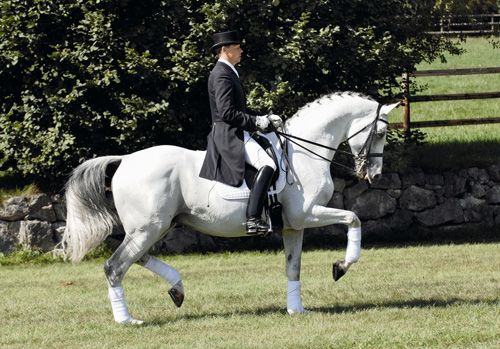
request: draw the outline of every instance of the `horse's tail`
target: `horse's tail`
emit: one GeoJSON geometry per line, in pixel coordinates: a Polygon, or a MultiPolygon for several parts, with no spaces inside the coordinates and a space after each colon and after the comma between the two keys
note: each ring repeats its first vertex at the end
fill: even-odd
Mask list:
{"type": "Polygon", "coordinates": [[[106,196],[106,171],[109,165],[116,165],[115,170],[121,162],[121,156],[106,156],[89,160],[78,166],[73,172],[65,187],[66,191],[65,195],[67,212],[65,231],[61,242],[65,258],[69,258],[75,263],[81,261],[87,252],[96,247],[112,232],[114,226],[120,223],[111,194],[106,196]]]}

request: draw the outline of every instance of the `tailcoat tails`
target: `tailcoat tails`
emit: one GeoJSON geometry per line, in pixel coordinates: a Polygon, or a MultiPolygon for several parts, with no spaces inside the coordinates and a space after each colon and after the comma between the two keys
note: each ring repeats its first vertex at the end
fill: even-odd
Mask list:
{"type": "Polygon", "coordinates": [[[210,74],[208,82],[209,101],[211,109],[212,129],[207,138],[207,152],[200,173],[200,177],[224,183],[233,186],[239,186],[243,183],[245,164],[245,154],[243,136],[243,131],[253,132],[257,131],[256,122],[256,117],[246,113],[246,97],[240,80],[230,66],[218,60],[210,74]]]}

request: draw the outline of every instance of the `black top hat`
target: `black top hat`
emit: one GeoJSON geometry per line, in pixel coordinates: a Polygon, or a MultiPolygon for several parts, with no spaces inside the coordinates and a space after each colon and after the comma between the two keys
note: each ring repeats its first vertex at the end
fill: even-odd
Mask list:
{"type": "Polygon", "coordinates": [[[213,51],[218,48],[227,45],[236,44],[240,44],[240,39],[238,31],[225,31],[227,32],[222,32],[211,35],[214,42],[214,43],[210,50],[213,51]]]}

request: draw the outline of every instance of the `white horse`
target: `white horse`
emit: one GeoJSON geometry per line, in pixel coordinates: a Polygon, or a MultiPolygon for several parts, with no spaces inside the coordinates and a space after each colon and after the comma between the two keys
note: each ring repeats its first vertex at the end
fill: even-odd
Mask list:
{"type": "MultiPolygon", "coordinates": [[[[245,237],[245,211],[247,200],[224,200],[212,190],[215,182],[198,177],[205,153],[172,146],[158,146],[122,156],[105,156],[86,161],[75,169],[66,186],[67,224],[62,243],[66,254],[74,262],[80,261],[89,250],[99,245],[112,231],[113,227],[122,224],[126,234],[124,240],[104,266],[114,318],[117,323],[141,324],[142,322],[131,317],[127,309],[122,284],[123,276],[134,262],[163,277],[172,287],[168,293],[178,307],[184,299],[184,290],[180,274],[171,266],[147,254],[148,250],[178,222],[206,234],[223,237],[245,237]],[[105,184],[106,170],[111,166],[118,167],[112,178],[112,196],[105,184]]],[[[345,224],[348,228],[348,241],[345,259],[334,263],[334,279],[341,277],[360,256],[361,224],[355,213],[326,206],[334,191],[329,162],[322,158],[332,159],[336,148],[347,139],[355,158],[357,175],[371,182],[382,173],[382,155],[387,128],[387,114],[399,104],[383,105],[362,95],[351,93],[335,93],[321,98],[303,107],[285,123],[284,129],[288,134],[317,143],[311,144],[295,139],[297,143],[288,145],[290,163],[289,182],[277,197],[283,205],[283,240],[286,257],[287,293],[287,309],[289,313],[305,312],[301,299],[300,271],[303,234],[304,229],[334,224],[345,224]]]]}

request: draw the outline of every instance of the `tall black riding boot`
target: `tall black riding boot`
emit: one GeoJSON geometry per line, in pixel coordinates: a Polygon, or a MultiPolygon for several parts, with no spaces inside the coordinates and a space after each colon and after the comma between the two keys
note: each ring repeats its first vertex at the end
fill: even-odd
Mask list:
{"type": "Polygon", "coordinates": [[[246,226],[247,234],[251,235],[262,234],[266,234],[269,229],[269,225],[261,219],[264,203],[270,183],[274,173],[274,169],[269,166],[263,166],[257,173],[255,177],[253,186],[251,190],[246,213],[247,219],[246,226]]]}

